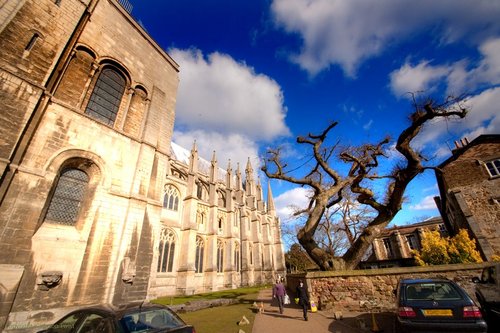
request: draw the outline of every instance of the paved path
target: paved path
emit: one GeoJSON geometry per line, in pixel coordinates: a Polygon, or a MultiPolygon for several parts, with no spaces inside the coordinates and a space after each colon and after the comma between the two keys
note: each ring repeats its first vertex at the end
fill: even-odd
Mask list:
{"type": "Polygon", "coordinates": [[[259,292],[259,302],[263,301],[265,311],[261,314],[257,314],[255,320],[252,333],[307,333],[311,332],[320,333],[326,332],[341,333],[363,333],[370,332],[369,328],[364,330],[356,328],[357,322],[354,318],[349,318],[352,320],[336,320],[330,315],[319,311],[315,313],[309,312],[308,316],[309,320],[305,322],[302,315],[302,309],[297,305],[293,304],[285,306],[284,314],[280,314],[278,306],[271,306],[272,292],[270,288],[259,292]]]}

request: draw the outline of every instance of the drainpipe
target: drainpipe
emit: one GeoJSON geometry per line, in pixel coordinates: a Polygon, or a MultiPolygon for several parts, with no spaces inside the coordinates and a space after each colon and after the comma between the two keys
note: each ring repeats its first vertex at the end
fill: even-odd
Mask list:
{"type": "Polygon", "coordinates": [[[91,0],[75,28],[63,50],[58,60],[54,69],[48,79],[44,87],[43,95],[38,101],[14,148],[9,162],[0,178],[0,206],[1,206],[16,173],[27,151],[27,149],[35,134],[40,124],[41,120],[54,93],[58,87],[69,64],[73,50],[93,12],[99,0],[91,0]]]}

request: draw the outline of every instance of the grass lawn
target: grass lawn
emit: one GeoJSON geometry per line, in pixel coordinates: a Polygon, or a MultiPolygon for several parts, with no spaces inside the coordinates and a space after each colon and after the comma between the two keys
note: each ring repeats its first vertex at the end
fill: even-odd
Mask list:
{"type": "Polygon", "coordinates": [[[227,298],[237,299],[239,302],[231,305],[208,308],[192,312],[179,313],[179,316],[188,323],[194,325],[197,333],[234,333],[241,329],[247,333],[251,333],[256,314],[256,310],[253,309],[253,302],[257,300],[259,290],[269,288],[271,286],[259,286],[255,287],[248,287],[196,295],[190,296],[158,298],[152,302],[169,305],[172,304],[182,304],[190,301],[201,300],[227,298]],[[241,320],[244,315],[250,321],[250,325],[238,326],[237,323],[241,320]]]}

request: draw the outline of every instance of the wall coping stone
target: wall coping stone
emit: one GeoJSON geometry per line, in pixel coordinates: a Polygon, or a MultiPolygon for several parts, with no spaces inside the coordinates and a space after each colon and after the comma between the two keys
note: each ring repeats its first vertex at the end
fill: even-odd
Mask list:
{"type": "Polygon", "coordinates": [[[453,264],[443,265],[421,266],[401,267],[389,268],[356,270],[330,271],[318,271],[308,272],[305,274],[290,274],[286,276],[297,276],[304,277],[307,279],[349,276],[364,276],[387,275],[392,275],[412,273],[418,273],[441,272],[447,271],[470,270],[482,269],[490,266],[494,264],[493,262],[482,262],[484,263],[464,264],[453,264]]]}

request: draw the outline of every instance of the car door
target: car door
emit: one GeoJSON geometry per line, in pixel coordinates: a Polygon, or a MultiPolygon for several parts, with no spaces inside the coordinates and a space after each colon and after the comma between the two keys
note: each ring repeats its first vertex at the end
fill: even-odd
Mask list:
{"type": "Polygon", "coordinates": [[[64,317],[49,328],[42,332],[51,333],[110,333],[114,332],[112,318],[105,313],[85,310],[73,312],[64,317]]]}

